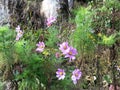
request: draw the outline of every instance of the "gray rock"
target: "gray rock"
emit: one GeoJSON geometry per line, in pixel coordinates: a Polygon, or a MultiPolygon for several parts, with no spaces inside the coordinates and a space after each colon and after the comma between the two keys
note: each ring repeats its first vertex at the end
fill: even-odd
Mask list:
{"type": "Polygon", "coordinates": [[[8,4],[8,0],[0,0],[0,26],[4,25],[9,24],[9,15],[8,4]]]}

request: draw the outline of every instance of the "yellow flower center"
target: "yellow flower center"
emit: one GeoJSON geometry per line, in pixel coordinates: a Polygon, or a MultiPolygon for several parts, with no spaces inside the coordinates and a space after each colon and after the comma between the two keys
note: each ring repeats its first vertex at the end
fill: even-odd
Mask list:
{"type": "Polygon", "coordinates": [[[61,75],[63,75],[63,72],[58,73],[61,75]]]}
{"type": "Polygon", "coordinates": [[[66,50],[67,48],[67,46],[62,47],[66,50]]]}
{"type": "Polygon", "coordinates": [[[72,52],[70,50],[69,55],[72,55],[72,52]]]}
{"type": "Polygon", "coordinates": [[[78,77],[78,74],[76,72],[75,76],[78,77]]]}
{"type": "Polygon", "coordinates": [[[44,46],[42,45],[40,45],[39,48],[44,48],[44,46]]]}

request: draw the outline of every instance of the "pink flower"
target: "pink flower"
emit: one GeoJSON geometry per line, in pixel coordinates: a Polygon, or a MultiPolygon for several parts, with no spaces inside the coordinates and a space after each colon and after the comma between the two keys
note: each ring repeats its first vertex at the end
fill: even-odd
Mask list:
{"type": "Polygon", "coordinates": [[[59,50],[61,50],[61,51],[65,56],[65,58],[69,58],[70,63],[73,59],[74,61],[76,57],[74,56],[77,54],[77,50],[74,48],[68,45],[68,42],[62,42],[64,43],[60,44],[59,50]]]}
{"type": "Polygon", "coordinates": [[[74,48],[70,46],[68,50],[68,53],[66,53],[65,58],[69,57],[67,58],[69,58],[69,62],[71,62],[71,61],[76,59],[75,55],[77,54],[77,50],[74,48]]]}
{"type": "MultiPolygon", "coordinates": [[[[109,90],[115,90],[115,86],[111,84],[109,88],[109,90]]],[[[120,87],[118,86],[116,86],[116,90],[120,90],[120,87]]]]}
{"type": "Polygon", "coordinates": [[[58,80],[63,80],[65,78],[66,72],[65,74],[64,69],[58,69],[56,73],[56,78],[57,76],[58,80]]]}
{"type": "Polygon", "coordinates": [[[16,32],[20,31],[20,27],[19,24],[16,28],[16,32]]]}
{"type": "Polygon", "coordinates": [[[16,34],[16,39],[17,41],[23,36],[23,32],[24,31],[20,30],[20,27],[19,24],[16,28],[17,36],[16,34]]]}
{"type": "Polygon", "coordinates": [[[60,53],[58,52],[55,53],[56,58],[59,58],[60,57],[60,53]]]}
{"type": "Polygon", "coordinates": [[[82,73],[79,69],[75,69],[72,73],[72,77],[71,78],[74,84],[77,84],[77,81],[81,78],[82,74],[82,73]]]}
{"type": "Polygon", "coordinates": [[[47,23],[46,23],[48,27],[52,25],[52,23],[56,21],[56,18],[52,17],[51,17],[47,19],[47,23]]]}
{"type": "Polygon", "coordinates": [[[69,49],[68,42],[62,42],[64,43],[60,44],[59,50],[61,50],[61,51],[64,55],[68,53],[69,51],[69,49]]]}
{"type": "Polygon", "coordinates": [[[45,46],[44,42],[38,42],[40,43],[36,44],[37,48],[36,51],[40,52],[44,52],[43,51],[45,47],[45,46]]]}

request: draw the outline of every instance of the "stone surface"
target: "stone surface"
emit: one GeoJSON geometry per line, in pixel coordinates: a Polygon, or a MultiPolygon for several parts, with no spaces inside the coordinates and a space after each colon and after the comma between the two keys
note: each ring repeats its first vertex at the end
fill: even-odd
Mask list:
{"type": "Polygon", "coordinates": [[[0,26],[3,25],[5,25],[9,23],[9,15],[8,4],[8,0],[0,0],[0,26]]]}

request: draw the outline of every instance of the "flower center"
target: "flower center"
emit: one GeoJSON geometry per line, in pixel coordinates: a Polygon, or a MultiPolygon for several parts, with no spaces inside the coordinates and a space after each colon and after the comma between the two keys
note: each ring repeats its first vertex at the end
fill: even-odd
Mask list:
{"type": "Polygon", "coordinates": [[[62,47],[64,48],[65,51],[67,48],[67,46],[62,47]]]}
{"type": "Polygon", "coordinates": [[[23,32],[21,31],[17,32],[20,34],[23,34],[23,32]]]}
{"type": "Polygon", "coordinates": [[[71,52],[70,50],[69,55],[72,55],[72,51],[71,52]]]}
{"type": "Polygon", "coordinates": [[[40,45],[39,48],[44,48],[44,46],[42,45],[40,45]]]}
{"type": "Polygon", "coordinates": [[[78,73],[76,73],[75,76],[78,77],[78,73]]]}
{"type": "Polygon", "coordinates": [[[58,73],[61,75],[63,75],[63,72],[58,73]]]}

